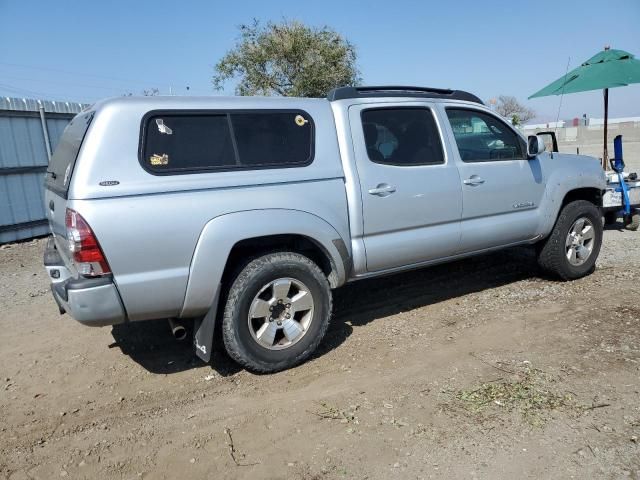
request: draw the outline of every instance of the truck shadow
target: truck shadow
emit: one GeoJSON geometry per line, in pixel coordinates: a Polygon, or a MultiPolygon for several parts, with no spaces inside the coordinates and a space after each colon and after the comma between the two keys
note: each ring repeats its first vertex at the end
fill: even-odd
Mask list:
{"type": "MultiPolygon", "coordinates": [[[[353,329],[365,325],[374,320],[483,290],[494,288],[538,275],[538,270],[532,248],[514,248],[497,252],[423,269],[355,282],[334,291],[334,312],[333,319],[325,338],[312,358],[316,358],[338,347],[353,333],[353,329]]],[[[192,332],[188,331],[187,340],[179,342],[172,337],[166,320],[160,320],[118,325],[113,327],[112,334],[115,341],[110,348],[120,348],[122,352],[151,373],[169,374],[208,366],[194,356],[191,342],[192,332]]],[[[210,366],[222,376],[230,376],[242,369],[225,354],[219,340],[210,366]]]]}
{"type": "Polygon", "coordinates": [[[617,218],[616,222],[609,224],[604,225],[604,230],[606,231],[611,230],[621,232],[627,232],[631,233],[631,231],[626,229],[624,222],[617,218]]]}
{"type": "Polygon", "coordinates": [[[360,281],[349,284],[334,292],[334,314],[332,324],[316,355],[321,355],[337,347],[357,328],[377,319],[412,310],[423,306],[436,304],[450,299],[493,288],[540,275],[533,248],[516,247],[497,252],[473,257],[453,262],[369,280],[360,281]]]}
{"type": "MultiPolygon", "coordinates": [[[[193,369],[209,367],[195,355],[192,344],[193,332],[192,324],[186,321],[187,337],[182,341],[175,340],[166,319],[156,320],[113,325],[111,333],[115,341],[108,348],[119,348],[121,352],[129,357],[148,371],[155,374],[171,374],[193,369]]],[[[214,342],[214,349],[210,366],[222,376],[230,376],[242,369],[226,355],[221,340],[217,346],[214,342]]]]}
{"type": "Polygon", "coordinates": [[[193,353],[191,341],[192,335],[189,324],[187,338],[183,341],[175,340],[166,319],[114,325],[111,332],[115,342],[108,347],[113,348],[119,348],[122,352],[151,373],[168,374],[205,366],[193,353]]]}

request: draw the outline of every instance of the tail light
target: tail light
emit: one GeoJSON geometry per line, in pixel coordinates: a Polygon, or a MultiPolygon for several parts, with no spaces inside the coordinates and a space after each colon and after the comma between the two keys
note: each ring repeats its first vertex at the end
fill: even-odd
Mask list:
{"type": "Polygon", "coordinates": [[[69,250],[72,255],[73,261],[78,271],[81,275],[93,277],[99,276],[111,273],[109,265],[91,228],[81,215],[71,209],[67,208],[65,221],[66,225],[69,250]]]}

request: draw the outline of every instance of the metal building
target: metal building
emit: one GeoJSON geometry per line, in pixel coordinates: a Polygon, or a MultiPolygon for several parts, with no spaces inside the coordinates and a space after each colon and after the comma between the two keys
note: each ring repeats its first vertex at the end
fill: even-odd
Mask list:
{"type": "Polygon", "coordinates": [[[0,97],[0,244],[47,234],[48,230],[43,201],[43,182],[50,155],[54,150],[65,127],[73,117],[88,105],[77,103],[0,97]]]}

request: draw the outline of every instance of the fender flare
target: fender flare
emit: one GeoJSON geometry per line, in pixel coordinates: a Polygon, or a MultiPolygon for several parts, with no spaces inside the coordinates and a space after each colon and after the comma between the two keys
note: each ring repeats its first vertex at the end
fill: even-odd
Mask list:
{"type": "Polygon", "coordinates": [[[605,185],[597,183],[592,176],[580,174],[578,175],[567,175],[559,179],[557,177],[547,183],[544,199],[540,209],[541,214],[539,233],[542,237],[546,237],[552,230],[560,213],[564,200],[572,191],[587,188],[603,191],[605,185]]]}
{"type": "Polygon", "coordinates": [[[221,279],[227,264],[228,257],[233,247],[242,240],[273,235],[288,234],[303,235],[318,244],[329,257],[336,275],[335,287],[344,284],[351,259],[347,246],[334,227],[320,217],[304,211],[288,209],[263,209],[233,212],[216,217],[208,222],[202,230],[194,251],[190,267],[190,272],[181,317],[198,317],[205,314],[202,318],[197,319],[194,326],[194,343],[196,355],[206,362],[210,361],[215,326],[221,289],[221,279]]]}
{"type": "Polygon", "coordinates": [[[204,226],[199,237],[191,260],[188,283],[180,317],[184,318],[202,315],[212,307],[229,255],[234,245],[243,240],[273,235],[288,234],[303,235],[316,243],[330,259],[336,275],[335,286],[345,283],[350,261],[350,254],[347,249],[347,245],[333,226],[320,217],[304,211],[289,209],[262,209],[240,211],[226,214],[213,218],[204,226]]]}

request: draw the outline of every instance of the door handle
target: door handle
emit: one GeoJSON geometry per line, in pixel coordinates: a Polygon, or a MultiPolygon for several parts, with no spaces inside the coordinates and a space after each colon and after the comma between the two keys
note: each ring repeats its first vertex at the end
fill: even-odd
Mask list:
{"type": "Polygon", "coordinates": [[[375,195],[383,197],[387,196],[395,192],[396,191],[396,187],[389,185],[385,183],[380,183],[382,184],[379,184],[374,188],[368,190],[368,194],[375,195]]]}
{"type": "Polygon", "coordinates": [[[485,183],[485,180],[480,177],[476,175],[472,175],[470,178],[463,180],[464,185],[476,186],[485,183]]]}

